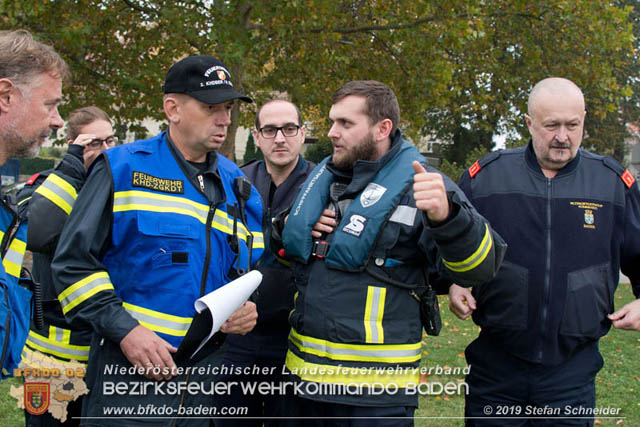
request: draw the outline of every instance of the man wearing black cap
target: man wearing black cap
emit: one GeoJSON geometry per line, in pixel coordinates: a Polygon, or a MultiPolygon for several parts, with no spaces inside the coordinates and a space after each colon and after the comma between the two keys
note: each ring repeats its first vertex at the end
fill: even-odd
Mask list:
{"type": "MultiPolygon", "coordinates": [[[[253,234],[253,259],[258,259],[264,247],[261,229],[262,205],[254,187],[241,215],[233,181],[243,174],[235,164],[215,152],[224,142],[230,121],[230,110],[235,99],[251,102],[249,98],[235,91],[227,67],[211,56],[190,56],[173,65],[168,72],[164,87],[163,106],[170,128],[156,137],[110,149],[97,159],[63,231],[52,267],[63,313],[71,322],[88,323],[94,331],[86,382],[90,392],[83,404],[83,417],[102,417],[98,421],[83,418],[83,425],[122,425],[118,417],[128,416],[127,425],[165,425],[171,417],[211,416],[211,377],[215,362],[211,354],[192,366],[176,366],[172,357],[182,341],[195,313],[194,300],[227,283],[237,269],[247,266],[247,235],[253,234]]],[[[255,304],[247,301],[221,328],[221,332],[245,334],[255,326],[257,316],[255,304]]],[[[208,419],[177,419],[177,424],[208,425],[208,419]]]]}

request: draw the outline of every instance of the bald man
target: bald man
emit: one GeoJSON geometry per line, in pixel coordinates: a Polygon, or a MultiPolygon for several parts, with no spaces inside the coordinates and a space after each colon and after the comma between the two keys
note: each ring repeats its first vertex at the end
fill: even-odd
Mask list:
{"type": "Polygon", "coordinates": [[[500,271],[493,281],[470,290],[454,285],[449,288],[450,308],[459,318],[470,317],[482,328],[479,336],[464,352],[471,369],[466,381],[469,385],[465,413],[468,425],[525,425],[550,422],[554,425],[593,425],[593,419],[575,418],[593,415],[595,403],[595,376],[604,363],[598,349],[598,340],[613,326],[627,329],[640,329],[640,300],[636,300],[614,313],[614,295],[621,269],[631,280],[635,296],[640,297],[640,194],[633,176],[613,159],[596,155],[581,149],[586,111],[582,92],[572,81],[561,78],[549,78],[538,82],[530,93],[526,121],[532,139],[528,146],[491,153],[474,164],[460,180],[460,187],[477,209],[505,239],[509,247],[500,271]],[[497,421],[494,417],[517,417],[497,421]]]}

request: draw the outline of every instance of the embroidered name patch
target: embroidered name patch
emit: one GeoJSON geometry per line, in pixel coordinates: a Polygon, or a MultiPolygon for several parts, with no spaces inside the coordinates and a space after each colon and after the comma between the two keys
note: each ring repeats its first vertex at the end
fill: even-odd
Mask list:
{"type": "Polygon", "coordinates": [[[596,229],[596,217],[595,213],[598,209],[603,207],[603,205],[599,203],[587,202],[577,201],[573,201],[569,204],[578,208],[584,211],[584,221],[583,228],[592,229],[596,229]]]}
{"type": "Polygon", "coordinates": [[[134,171],[132,177],[132,187],[139,187],[167,193],[180,194],[184,194],[184,182],[181,180],[175,180],[155,177],[151,175],[142,172],[134,171]]]}

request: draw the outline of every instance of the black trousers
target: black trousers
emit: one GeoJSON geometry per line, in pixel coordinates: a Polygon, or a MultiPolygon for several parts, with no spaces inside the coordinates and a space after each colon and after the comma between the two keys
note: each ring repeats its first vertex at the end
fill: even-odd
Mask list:
{"type": "Polygon", "coordinates": [[[284,392],[269,390],[261,393],[258,387],[261,383],[276,384],[291,380],[282,375],[287,348],[287,333],[275,336],[265,336],[251,333],[245,336],[233,335],[228,336],[223,347],[224,353],[221,367],[228,370],[216,377],[214,381],[234,384],[229,389],[229,393],[219,394],[214,397],[214,405],[220,408],[247,408],[241,416],[216,417],[215,422],[215,427],[261,427],[264,422],[264,427],[280,427],[301,425],[295,420],[291,418],[294,411],[294,397],[291,389],[284,388],[284,392]],[[255,387],[254,392],[246,393],[251,387],[255,387]],[[237,370],[242,372],[233,372],[237,370]]]}
{"type": "Polygon", "coordinates": [[[581,350],[568,360],[555,367],[548,367],[524,361],[505,352],[481,335],[467,347],[465,352],[467,363],[471,365],[470,372],[466,379],[470,391],[466,397],[465,414],[467,426],[521,426],[538,425],[561,426],[591,426],[594,422],[593,416],[585,415],[585,410],[595,407],[595,379],[597,372],[603,367],[603,360],[595,343],[581,350]]]}
{"type": "Polygon", "coordinates": [[[412,427],[414,423],[413,419],[416,407],[410,406],[378,407],[345,405],[336,403],[323,402],[297,397],[296,401],[298,406],[297,412],[300,417],[300,426],[323,427],[412,427]]]}
{"type": "Polygon", "coordinates": [[[94,335],[91,346],[87,374],[85,381],[90,391],[83,399],[81,426],[111,426],[115,427],[132,426],[181,426],[208,427],[214,415],[212,399],[214,382],[210,369],[220,363],[221,355],[220,350],[196,363],[192,368],[201,368],[189,372],[185,371],[171,380],[159,382],[137,374],[129,374],[128,369],[132,367],[117,344],[94,335]]]}

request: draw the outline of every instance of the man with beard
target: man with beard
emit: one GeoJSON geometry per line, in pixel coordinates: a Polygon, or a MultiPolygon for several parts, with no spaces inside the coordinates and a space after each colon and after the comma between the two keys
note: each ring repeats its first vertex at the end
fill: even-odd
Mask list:
{"type": "MultiPolygon", "coordinates": [[[[34,40],[30,33],[24,30],[0,32],[0,166],[12,157],[35,157],[46,138],[54,131],[62,126],[63,122],[58,112],[58,106],[62,99],[62,82],[70,76],[67,64],[51,47],[34,40]]],[[[30,293],[18,285],[26,238],[26,223],[15,211],[10,201],[3,197],[0,203],[0,226],[2,263],[0,263],[0,320],[5,327],[0,331],[2,378],[9,376],[18,365],[29,327],[30,293]]]]}
{"type": "Polygon", "coordinates": [[[525,147],[491,153],[474,164],[460,180],[460,186],[481,214],[488,219],[510,245],[504,262],[494,281],[470,290],[454,285],[449,290],[451,309],[460,319],[471,316],[482,329],[479,337],[466,348],[466,359],[472,368],[466,380],[469,385],[465,413],[469,425],[495,425],[497,421],[480,417],[501,417],[499,425],[593,425],[593,420],[586,420],[595,406],[595,376],[604,363],[597,346],[599,338],[607,333],[611,325],[626,329],[640,329],[640,300],[633,301],[614,313],[614,293],[618,283],[620,269],[630,278],[636,298],[640,296],[640,194],[632,175],[615,161],[580,149],[586,112],[583,93],[572,81],[561,78],[549,78],[538,82],[530,92],[526,120],[532,141],[525,147]],[[524,420],[520,418],[539,414],[583,418],[524,420]],[[509,421],[505,416],[520,417],[509,421]]]}
{"type": "Polygon", "coordinates": [[[429,285],[428,276],[440,276],[470,286],[489,281],[498,269],[504,250],[501,239],[473,209],[456,185],[433,169],[425,170],[425,160],[414,147],[405,141],[398,129],[399,107],[394,93],[388,86],[376,81],[351,81],[335,92],[329,116],[333,124],[329,133],[335,152],[314,169],[303,186],[283,226],[277,220],[274,238],[281,231],[284,254],[290,259],[297,292],[290,320],[291,327],[286,365],[300,383],[299,416],[312,417],[305,422],[311,425],[332,424],[325,417],[343,417],[345,425],[412,425],[418,397],[410,388],[419,382],[418,368],[420,362],[422,330],[418,297],[429,285]]]}

